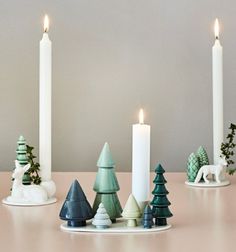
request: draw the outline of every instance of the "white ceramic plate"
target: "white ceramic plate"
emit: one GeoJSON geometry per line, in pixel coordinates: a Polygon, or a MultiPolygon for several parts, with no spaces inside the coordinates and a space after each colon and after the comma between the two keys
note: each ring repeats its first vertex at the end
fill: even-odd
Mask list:
{"type": "Polygon", "coordinates": [[[185,184],[189,186],[196,187],[203,187],[207,188],[216,187],[221,187],[225,186],[230,185],[230,181],[226,180],[227,181],[224,181],[220,183],[214,182],[216,181],[212,181],[209,183],[201,182],[197,183],[185,181],[185,184]]]}
{"type": "Polygon", "coordinates": [[[67,226],[67,223],[65,223],[61,224],[60,228],[64,231],[70,232],[74,232],[101,233],[141,233],[154,232],[158,232],[166,230],[171,228],[171,225],[161,226],[154,226],[150,229],[146,229],[141,226],[133,227],[127,227],[126,225],[126,221],[124,220],[117,220],[117,222],[112,224],[109,228],[103,229],[99,229],[92,225],[91,222],[87,222],[87,225],[83,227],[71,227],[67,226]]]}

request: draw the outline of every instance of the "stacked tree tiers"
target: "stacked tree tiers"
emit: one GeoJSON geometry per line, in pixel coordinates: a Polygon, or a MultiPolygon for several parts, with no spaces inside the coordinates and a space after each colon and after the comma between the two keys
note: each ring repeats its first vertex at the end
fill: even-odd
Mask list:
{"type": "Polygon", "coordinates": [[[167,197],[168,192],[165,186],[167,182],[163,175],[165,171],[159,163],[155,170],[156,176],[154,180],[155,187],[152,193],[154,195],[153,200],[142,209],[140,207],[134,196],[131,193],[123,209],[120,203],[117,193],[120,189],[118,181],[115,172],[115,166],[108,143],[105,143],[97,163],[98,170],[93,189],[96,193],[96,195],[93,206],[90,205],[82,188],[76,179],[72,184],[59,214],[60,218],[66,222],[61,225],[61,228],[67,231],[108,232],[146,231],[159,231],[164,230],[170,227],[167,223],[167,219],[173,215],[169,209],[171,204],[167,197]],[[153,221],[155,218],[155,224],[153,221]]]}

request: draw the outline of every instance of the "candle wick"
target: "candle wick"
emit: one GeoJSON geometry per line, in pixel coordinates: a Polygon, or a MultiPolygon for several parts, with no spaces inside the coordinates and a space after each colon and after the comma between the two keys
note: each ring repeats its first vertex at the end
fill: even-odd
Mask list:
{"type": "Polygon", "coordinates": [[[219,36],[216,36],[215,39],[218,40],[219,40],[219,36]]]}

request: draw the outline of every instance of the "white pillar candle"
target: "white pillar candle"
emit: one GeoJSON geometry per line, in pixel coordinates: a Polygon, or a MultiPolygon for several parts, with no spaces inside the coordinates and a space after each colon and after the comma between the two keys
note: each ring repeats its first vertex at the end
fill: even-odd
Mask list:
{"type": "Polygon", "coordinates": [[[218,19],[216,19],[215,24],[215,43],[213,47],[212,48],[212,67],[213,89],[213,148],[214,164],[218,164],[219,159],[221,154],[221,150],[220,150],[222,142],[223,142],[223,49],[220,43],[219,38],[219,24],[218,19]]]}
{"type": "Polygon", "coordinates": [[[133,125],[132,140],[132,193],[136,199],[139,204],[142,209],[144,205],[149,199],[150,183],[150,125],[144,124],[144,116],[142,108],[139,114],[139,123],[133,125]]]}
{"type": "Polygon", "coordinates": [[[52,82],[51,77],[52,59],[51,61],[52,55],[52,47],[51,42],[48,35],[49,24],[49,20],[46,14],[44,21],[44,31],[42,40],[40,42],[40,74],[39,79],[40,83],[39,84],[40,92],[39,90],[40,95],[39,102],[40,102],[39,107],[39,124],[40,122],[39,129],[39,158],[41,173],[42,181],[47,181],[51,180],[51,96],[52,82]]]}

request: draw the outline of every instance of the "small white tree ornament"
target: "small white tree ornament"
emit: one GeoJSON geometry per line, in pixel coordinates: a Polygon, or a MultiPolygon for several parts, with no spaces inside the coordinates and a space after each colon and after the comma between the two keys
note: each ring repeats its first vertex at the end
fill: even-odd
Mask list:
{"type": "Polygon", "coordinates": [[[93,225],[97,227],[95,228],[103,229],[108,228],[112,223],[108,214],[107,213],[107,212],[103,204],[104,203],[100,203],[95,216],[94,217],[93,221],[92,222],[93,225]]]}
{"type": "Polygon", "coordinates": [[[215,179],[216,182],[219,183],[223,182],[225,180],[225,176],[226,170],[227,162],[225,158],[226,157],[223,157],[219,159],[219,164],[217,165],[206,165],[202,166],[198,172],[197,176],[194,182],[195,183],[199,183],[202,177],[202,175],[205,182],[206,183],[210,183],[210,182],[207,178],[208,175],[210,174],[214,175],[215,179]]]}

